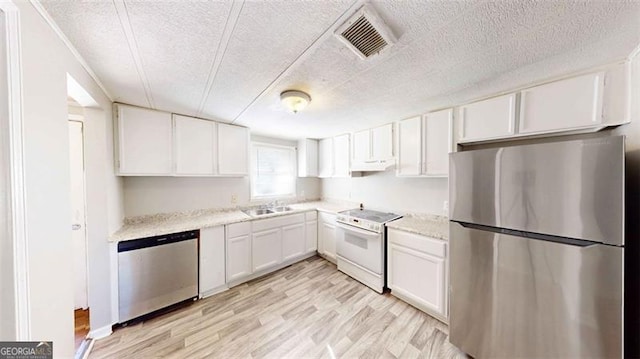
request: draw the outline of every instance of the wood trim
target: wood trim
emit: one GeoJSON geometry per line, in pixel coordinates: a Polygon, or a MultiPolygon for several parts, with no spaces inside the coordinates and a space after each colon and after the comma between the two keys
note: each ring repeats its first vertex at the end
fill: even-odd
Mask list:
{"type": "Polygon", "coordinates": [[[30,0],[31,4],[53,30],[59,38],[69,50],[76,59],[87,72],[100,88],[112,103],[114,101],[113,98],[104,85],[93,70],[88,63],[80,54],[75,47],[58,26],[43,7],[39,0],[30,0]]]}
{"type": "Polygon", "coordinates": [[[26,190],[24,174],[24,157],[22,107],[22,78],[21,57],[20,12],[13,2],[0,2],[0,9],[5,15],[6,27],[8,95],[10,163],[11,211],[14,267],[14,292],[16,315],[16,340],[31,340],[31,320],[29,280],[29,272],[26,207],[26,190]]]}

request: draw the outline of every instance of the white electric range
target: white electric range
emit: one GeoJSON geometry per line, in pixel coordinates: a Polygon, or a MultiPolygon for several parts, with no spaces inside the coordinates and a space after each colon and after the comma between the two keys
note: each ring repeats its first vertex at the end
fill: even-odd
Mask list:
{"type": "Polygon", "coordinates": [[[386,273],[385,263],[386,245],[386,232],[385,223],[401,218],[402,216],[392,213],[387,213],[364,209],[355,209],[341,212],[337,214],[336,248],[338,269],[376,291],[382,293],[385,287],[386,273]]]}

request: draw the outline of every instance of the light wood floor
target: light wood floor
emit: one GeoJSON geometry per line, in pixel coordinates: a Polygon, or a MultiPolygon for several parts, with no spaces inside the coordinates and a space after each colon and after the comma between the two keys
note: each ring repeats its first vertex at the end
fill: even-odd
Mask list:
{"type": "Polygon", "coordinates": [[[236,287],[215,296],[198,301],[187,307],[133,326],[118,329],[109,337],[96,341],[90,358],[149,358],[160,357],[183,358],[360,358],[464,358],[465,356],[449,343],[446,325],[388,294],[380,295],[338,271],[334,265],[318,257],[313,257],[264,277],[236,287]]]}
{"type": "Polygon", "coordinates": [[[89,309],[84,310],[82,309],[78,309],[74,311],[75,327],[75,349],[77,350],[80,346],[82,342],[86,337],[90,329],[89,324],[89,309]]]}

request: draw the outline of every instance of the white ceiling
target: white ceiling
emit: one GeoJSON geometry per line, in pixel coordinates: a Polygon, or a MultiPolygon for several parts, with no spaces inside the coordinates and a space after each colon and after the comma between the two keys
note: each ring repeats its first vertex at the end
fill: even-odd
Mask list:
{"type": "Polygon", "coordinates": [[[386,123],[447,106],[455,105],[552,77],[624,59],[640,44],[640,1],[480,1],[374,0],[369,2],[395,33],[399,41],[387,53],[362,61],[333,35],[333,31],[359,9],[364,0],[180,1],[56,1],[42,1],[43,6],[95,72],[115,101],[245,125],[259,134],[290,138],[307,137],[320,138],[386,123]],[[278,95],[286,89],[304,90],[312,96],[312,103],[302,112],[295,115],[284,111],[278,95]]]}

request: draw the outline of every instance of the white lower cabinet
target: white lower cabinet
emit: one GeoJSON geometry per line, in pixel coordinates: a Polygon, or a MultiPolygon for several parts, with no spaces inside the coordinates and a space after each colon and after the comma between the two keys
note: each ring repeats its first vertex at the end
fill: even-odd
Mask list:
{"type": "Polygon", "coordinates": [[[447,243],[441,240],[389,228],[388,233],[387,264],[387,284],[392,294],[406,301],[416,307],[445,322],[448,322],[447,263],[447,243]]]}
{"type": "Polygon", "coordinates": [[[227,283],[231,282],[250,275],[252,273],[251,240],[251,222],[243,222],[227,225],[226,233],[226,252],[227,256],[226,265],[227,270],[226,275],[227,283]]]}
{"type": "Polygon", "coordinates": [[[199,289],[200,297],[208,296],[225,288],[226,279],[225,278],[225,233],[223,225],[218,227],[206,228],[200,230],[199,257],[199,289]]]}
{"type": "Polygon", "coordinates": [[[319,213],[318,234],[318,252],[326,258],[334,262],[336,261],[336,215],[321,212],[319,213]]]}
{"type": "Polygon", "coordinates": [[[299,223],[282,227],[282,260],[286,261],[294,258],[300,256],[305,253],[305,222],[299,223]]]}
{"type": "Polygon", "coordinates": [[[253,271],[256,272],[279,264],[282,260],[282,253],[281,234],[282,232],[280,228],[277,228],[268,230],[252,233],[252,261],[253,271]]]}
{"type": "Polygon", "coordinates": [[[312,211],[305,214],[305,252],[308,253],[316,252],[318,248],[318,211],[312,211]]]}
{"type": "Polygon", "coordinates": [[[268,273],[315,254],[316,242],[317,215],[315,210],[310,212],[286,215],[227,225],[227,285],[234,286],[268,273]],[[308,232],[313,228],[314,232],[308,236],[308,232]]]}

